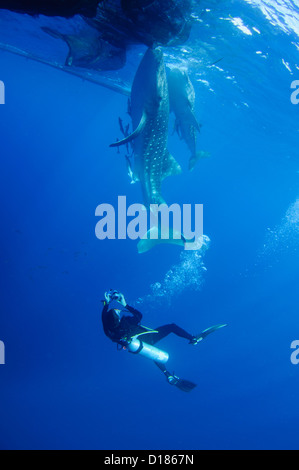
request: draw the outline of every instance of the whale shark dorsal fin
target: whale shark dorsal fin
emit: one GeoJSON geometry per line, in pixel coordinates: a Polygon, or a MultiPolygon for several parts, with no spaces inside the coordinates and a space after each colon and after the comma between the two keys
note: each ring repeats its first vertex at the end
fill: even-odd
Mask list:
{"type": "Polygon", "coordinates": [[[165,163],[163,171],[163,179],[164,179],[169,176],[174,175],[179,175],[182,173],[182,169],[178,162],[175,159],[169,152],[167,149],[167,155],[165,159],[165,163]]]}
{"type": "Polygon", "coordinates": [[[134,132],[124,139],[120,141],[114,143],[109,146],[112,147],[118,147],[122,145],[124,145],[130,142],[131,142],[139,136],[142,132],[143,131],[147,121],[147,115],[145,111],[144,111],[141,118],[140,122],[138,126],[134,132]]]}

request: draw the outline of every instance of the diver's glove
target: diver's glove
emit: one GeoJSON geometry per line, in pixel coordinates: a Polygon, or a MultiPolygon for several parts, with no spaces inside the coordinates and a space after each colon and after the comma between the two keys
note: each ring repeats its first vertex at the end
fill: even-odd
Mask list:
{"type": "Polygon", "coordinates": [[[111,290],[105,293],[105,299],[108,304],[112,302],[114,300],[121,304],[122,306],[126,307],[127,305],[127,303],[124,297],[124,295],[115,290],[112,290],[111,288],[111,290]]]}
{"type": "Polygon", "coordinates": [[[118,292],[115,292],[114,295],[113,300],[117,301],[119,303],[124,307],[128,306],[127,305],[127,303],[124,297],[124,295],[118,292]]]}
{"type": "Polygon", "coordinates": [[[109,304],[114,300],[114,296],[117,292],[116,290],[110,289],[109,291],[105,292],[104,296],[107,303],[109,304]]]}

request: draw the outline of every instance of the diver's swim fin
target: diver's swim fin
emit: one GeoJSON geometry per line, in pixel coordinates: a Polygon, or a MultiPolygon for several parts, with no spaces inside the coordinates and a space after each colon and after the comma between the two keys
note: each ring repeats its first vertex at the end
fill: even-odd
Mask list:
{"type": "Polygon", "coordinates": [[[185,380],[183,379],[179,379],[177,383],[174,385],[182,391],[187,392],[187,393],[193,390],[197,385],[190,381],[185,380]]]}
{"type": "Polygon", "coordinates": [[[174,375],[170,375],[168,372],[167,374],[164,374],[167,376],[167,380],[170,385],[173,385],[180,389],[181,391],[188,392],[192,391],[197,385],[192,382],[182,379],[174,375]]]}
{"type": "Polygon", "coordinates": [[[209,328],[205,330],[201,333],[195,337],[190,342],[190,344],[195,345],[196,345],[204,339],[209,335],[214,332],[218,330],[228,326],[227,324],[220,324],[222,325],[217,325],[209,328]]]}
{"type": "Polygon", "coordinates": [[[185,380],[178,377],[173,373],[168,372],[166,368],[165,369],[165,364],[163,364],[155,362],[158,368],[162,371],[166,378],[168,383],[171,385],[175,386],[181,390],[181,391],[188,392],[192,391],[197,385],[190,381],[185,380]]]}

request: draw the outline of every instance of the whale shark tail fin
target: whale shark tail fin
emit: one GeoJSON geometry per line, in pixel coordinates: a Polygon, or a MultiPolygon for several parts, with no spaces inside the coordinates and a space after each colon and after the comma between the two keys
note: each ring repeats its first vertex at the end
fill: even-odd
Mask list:
{"type": "Polygon", "coordinates": [[[191,156],[190,160],[189,161],[189,170],[191,173],[194,169],[198,161],[208,158],[211,156],[209,152],[201,151],[200,151],[195,154],[196,155],[191,156]]]}
{"type": "Polygon", "coordinates": [[[152,227],[141,239],[137,245],[138,253],[142,254],[147,252],[156,246],[163,244],[169,244],[178,246],[185,247],[186,241],[183,235],[173,230],[169,230],[169,235],[167,238],[163,238],[162,235],[163,229],[162,231],[157,227],[152,227]]]}

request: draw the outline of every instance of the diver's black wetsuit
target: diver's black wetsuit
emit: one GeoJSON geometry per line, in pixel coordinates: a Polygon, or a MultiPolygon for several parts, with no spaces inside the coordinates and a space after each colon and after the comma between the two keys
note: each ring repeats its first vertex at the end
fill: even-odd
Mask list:
{"type": "MultiPolygon", "coordinates": [[[[109,305],[105,303],[102,314],[102,321],[105,334],[114,342],[118,342],[125,337],[131,337],[150,330],[140,325],[142,318],[142,314],[137,310],[127,304],[126,309],[133,316],[125,315],[119,320],[113,309],[109,309],[109,305]]],[[[156,333],[150,333],[146,335],[146,343],[153,345],[172,333],[178,336],[186,339],[190,341],[194,339],[194,336],[193,336],[175,324],[173,322],[172,324],[164,325],[155,329],[156,333]]]]}
{"type": "MultiPolygon", "coordinates": [[[[196,338],[184,330],[173,323],[159,327],[154,330],[149,329],[140,325],[142,319],[142,315],[139,311],[128,305],[125,307],[127,312],[132,315],[123,314],[121,318],[114,309],[109,308],[109,303],[105,302],[102,314],[102,321],[105,334],[114,342],[123,346],[127,344],[133,336],[147,332],[145,336],[145,343],[153,345],[170,334],[173,333],[180,337],[187,339],[192,345],[196,338]]],[[[166,377],[169,384],[174,385],[181,390],[185,392],[190,392],[197,385],[192,382],[180,378],[167,370],[165,364],[161,362],[154,362],[166,377]]],[[[143,344],[141,340],[141,344],[143,348],[143,344]]]]}
{"type": "Polygon", "coordinates": [[[123,338],[128,336],[130,337],[142,332],[146,331],[146,329],[139,325],[142,318],[142,314],[140,312],[129,306],[126,306],[126,310],[132,314],[132,316],[126,315],[123,316],[119,322],[119,320],[113,309],[109,309],[109,304],[105,304],[102,313],[102,321],[105,334],[114,342],[119,342],[123,338]]]}

